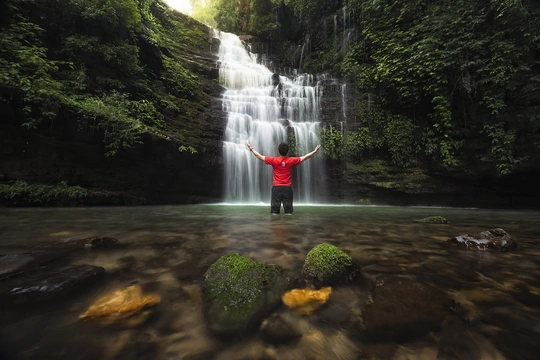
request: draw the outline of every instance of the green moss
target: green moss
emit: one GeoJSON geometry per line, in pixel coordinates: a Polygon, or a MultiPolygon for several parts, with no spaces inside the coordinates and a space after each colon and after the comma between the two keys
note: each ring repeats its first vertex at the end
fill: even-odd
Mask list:
{"type": "Polygon", "coordinates": [[[232,328],[248,323],[265,302],[264,294],[267,284],[271,283],[280,275],[282,270],[277,266],[260,263],[238,254],[228,254],[217,260],[207,271],[204,276],[203,291],[203,300],[206,305],[217,306],[227,315],[221,315],[219,320],[225,326],[232,328]]]}
{"type": "Polygon", "coordinates": [[[330,244],[323,243],[316,246],[309,252],[306,258],[303,269],[304,274],[314,277],[323,282],[328,281],[333,276],[347,271],[347,270],[352,264],[352,259],[340,249],[330,244]]]}
{"type": "Polygon", "coordinates": [[[446,224],[448,222],[447,219],[441,216],[430,216],[423,219],[419,220],[419,222],[424,223],[442,224],[446,224]]]}

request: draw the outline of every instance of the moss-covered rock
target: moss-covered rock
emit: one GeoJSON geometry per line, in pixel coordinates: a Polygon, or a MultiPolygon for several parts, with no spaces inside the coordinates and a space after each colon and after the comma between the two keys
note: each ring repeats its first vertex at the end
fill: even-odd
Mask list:
{"type": "Polygon", "coordinates": [[[447,219],[441,216],[430,216],[417,221],[423,223],[440,224],[446,224],[448,223],[447,219]]]}
{"type": "Polygon", "coordinates": [[[316,246],[309,252],[304,263],[303,270],[303,274],[307,277],[312,279],[322,284],[327,284],[327,285],[344,282],[348,279],[352,279],[356,274],[356,270],[353,270],[353,265],[351,257],[335,246],[325,243],[316,246]]]}
{"type": "Polygon", "coordinates": [[[279,304],[281,296],[288,286],[288,282],[283,269],[276,265],[264,264],[238,254],[228,254],[217,260],[205,273],[202,287],[204,311],[209,328],[214,332],[219,334],[230,335],[238,333],[256,326],[279,304]]]}

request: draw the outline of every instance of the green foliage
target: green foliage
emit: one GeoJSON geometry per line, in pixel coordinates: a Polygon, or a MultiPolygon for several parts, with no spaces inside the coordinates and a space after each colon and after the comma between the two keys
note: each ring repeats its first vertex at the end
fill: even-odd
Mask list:
{"type": "MultiPolygon", "coordinates": [[[[99,65],[105,67],[113,69],[121,74],[133,76],[143,71],[139,63],[139,48],[125,40],[116,38],[111,41],[103,42],[103,39],[97,36],[89,36],[82,34],[75,34],[66,38],[64,44],[63,51],[78,59],[79,63],[87,63],[87,59],[94,57],[99,60],[99,65]]],[[[116,74],[107,73],[107,75],[117,78],[116,74]]],[[[100,80],[100,85],[109,85],[100,80]]],[[[120,81],[120,87],[126,87],[120,81]]],[[[101,78],[96,72],[95,76],[101,78]]]]}
{"type": "Polygon", "coordinates": [[[138,7],[140,4],[144,6],[146,1],[130,0],[115,1],[99,0],[70,0],[67,5],[72,7],[72,11],[76,11],[83,19],[95,22],[101,25],[109,24],[112,26],[123,26],[132,27],[141,22],[140,12],[138,7]]]}
{"type": "Polygon", "coordinates": [[[365,41],[360,41],[360,42],[352,45],[349,49],[340,65],[340,69],[343,74],[354,81],[356,86],[363,91],[371,92],[375,90],[377,82],[375,79],[375,69],[374,65],[366,62],[368,60],[369,52],[365,41]]]}
{"type": "Polygon", "coordinates": [[[215,20],[217,24],[218,29],[227,32],[240,33],[243,27],[246,27],[247,24],[243,24],[241,21],[241,18],[244,14],[241,13],[241,1],[221,0],[215,0],[215,7],[219,10],[215,16],[215,20]]]}
{"type": "Polygon", "coordinates": [[[152,133],[159,136],[164,136],[158,129],[163,126],[162,115],[157,112],[153,104],[147,100],[133,101],[128,99],[128,94],[113,91],[99,96],[85,96],[71,103],[77,110],[86,125],[90,122],[95,123],[97,127],[103,130],[104,134],[104,139],[108,151],[106,155],[113,155],[119,150],[123,148],[130,148],[140,143],[141,135],[146,132],[152,133]]]}
{"type": "MultiPolygon", "coordinates": [[[[186,50],[194,51],[207,47],[208,29],[186,16],[173,12],[160,0],[127,0],[123,1],[101,0],[53,0],[46,2],[35,0],[16,1],[8,0],[1,18],[0,33],[0,100],[13,109],[23,125],[37,130],[44,121],[48,125],[72,122],[79,125],[79,131],[89,131],[93,128],[99,128],[107,147],[107,155],[111,155],[123,148],[131,147],[140,142],[144,133],[165,137],[164,130],[181,115],[195,115],[203,94],[200,79],[187,67],[192,63],[186,50]],[[160,50],[165,49],[166,57],[160,50]]],[[[190,138],[182,137],[188,147],[190,138]]]]}
{"type": "Polygon", "coordinates": [[[47,58],[47,50],[38,38],[43,31],[38,25],[19,19],[2,30],[0,38],[0,88],[5,95],[0,99],[4,102],[20,101],[20,111],[25,115],[24,126],[34,128],[44,118],[50,119],[56,116],[60,104],[64,99],[63,84],[55,78],[58,68],[61,63],[47,58]]]}
{"type": "Polygon", "coordinates": [[[344,152],[343,144],[344,144],[343,134],[340,130],[335,127],[330,127],[321,129],[321,134],[320,138],[322,139],[324,154],[329,158],[334,159],[338,159],[342,157],[344,152]]]}
{"type": "Polygon", "coordinates": [[[387,150],[391,157],[393,164],[402,167],[406,167],[415,163],[418,145],[415,139],[415,133],[416,127],[410,119],[400,115],[395,115],[377,108],[372,108],[368,113],[363,115],[364,123],[371,123],[372,129],[368,126],[362,126],[356,129],[349,129],[345,133],[334,127],[322,129],[321,134],[324,146],[324,152],[326,156],[332,159],[339,159],[343,157],[351,157],[354,159],[360,159],[366,151],[372,151],[383,148],[387,150]]]}
{"type": "Polygon", "coordinates": [[[523,159],[516,159],[514,156],[514,152],[516,137],[516,132],[513,130],[505,131],[503,122],[491,125],[489,124],[484,125],[482,132],[486,134],[491,139],[491,153],[495,159],[496,168],[499,174],[506,175],[510,173],[513,166],[520,163],[523,159]]]}
{"type": "Polygon", "coordinates": [[[215,18],[218,12],[218,9],[213,1],[208,2],[200,0],[191,0],[192,13],[192,17],[203,23],[214,28],[218,28],[217,22],[216,22],[215,18]]]}
{"type": "Polygon", "coordinates": [[[289,128],[287,136],[288,136],[288,138],[287,142],[289,146],[289,149],[288,156],[300,156],[300,152],[297,145],[296,138],[295,134],[293,130],[289,128]]]}
{"type": "Polygon", "coordinates": [[[322,18],[331,13],[339,8],[339,4],[332,0],[285,0],[284,3],[291,8],[304,26],[307,33],[313,33],[320,24],[322,18]]]}
{"type": "Polygon", "coordinates": [[[399,166],[405,167],[415,162],[416,149],[417,147],[414,138],[415,125],[411,121],[411,120],[403,116],[394,116],[386,125],[384,131],[384,139],[392,159],[393,163],[399,166]]]}
{"type": "Polygon", "coordinates": [[[371,204],[371,200],[368,198],[361,198],[356,200],[356,202],[359,204],[365,205],[369,205],[371,204]]]}
{"type": "MultiPolygon", "coordinates": [[[[441,170],[462,170],[464,165],[461,150],[467,141],[479,141],[475,136],[481,129],[486,141],[492,144],[491,155],[495,158],[494,165],[500,174],[511,173],[514,164],[526,160],[517,157],[516,153],[531,151],[529,144],[538,142],[539,133],[534,114],[539,105],[540,91],[540,69],[537,65],[540,40],[538,29],[540,22],[540,2],[531,2],[478,0],[474,1],[459,0],[450,2],[441,0],[428,2],[421,0],[389,2],[385,0],[348,0],[348,9],[362,15],[362,36],[350,46],[340,66],[341,72],[353,81],[361,93],[371,92],[377,100],[376,105],[383,106],[392,113],[410,118],[414,113],[415,123],[422,135],[420,156],[424,155],[441,170]],[[513,129],[502,133],[500,129],[513,129]]],[[[387,119],[380,123],[370,122],[369,129],[371,133],[384,129],[385,142],[391,157],[400,152],[395,146],[400,140],[391,141],[392,127],[387,119]]],[[[367,119],[375,120],[372,112],[366,117],[361,115],[363,121],[367,119]]],[[[394,159],[396,164],[404,161],[404,157],[394,159]]],[[[402,141],[411,142],[411,138],[405,137],[402,141]]],[[[528,159],[538,158],[537,152],[528,159]]]]}
{"type": "Polygon", "coordinates": [[[352,265],[352,258],[335,246],[325,243],[316,246],[307,254],[303,269],[303,273],[318,279],[320,282],[326,282],[334,276],[338,274],[346,272],[348,268],[352,265]]]}
{"type": "Polygon", "coordinates": [[[345,142],[345,153],[356,158],[360,158],[363,152],[367,150],[372,150],[377,149],[383,146],[384,138],[379,137],[371,135],[368,127],[360,127],[359,129],[353,130],[348,131],[345,142]]]}
{"type": "Polygon", "coordinates": [[[164,58],[163,63],[166,70],[162,76],[162,80],[167,84],[172,94],[181,98],[192,98],[200,94],[201,90],[199,78],[191,73],[183,66],[174,59],[164,58]]]}
{"type": "Polygon", "coordinates": [[[181,152],[188,152],[193,155],[199,152],[193,147],[191,146],[180,145],[178,149],[180,153],[181,152]]]}
{"type": "Polygon", "coordinates": [[[432,128],[425,127],[423,135],[423,141],[425,154],[432,156],[432,159],[440,165],[444,169],[454,169],[461,164],[456,152],[462,146],[462,141],[455,140],[451,136],[452,123],[450,102],[445,98],[441,96],[437,96],[432,99],[433,105],[433,113],[429,115],[433,120],[432,128]]]}
{"type": "Polygon", "coordinates": [[[4,202],[11,205],[47,205],[58,201],[73,200],[87,196],[87,190],[82,188],[79,186],[70,186],[65,182],[61,182],[57,185],[29,184],[24,181],[19,180],[12,184],[0,184],[0,201],[4,202]]]}
{"type": "Polygon", "coordinates": [[[375,187],[380,187],[412,194],[419,193],[430,193],[433,181],[424,170],[418,167],[411,167],[405,168],[397,166],[388,161],[377,159],[373,160],[364,160],[360,162],[347,164],[347,180],[353,184],[368,184],[375,187]]]}
{"type": "Polygon", "coordinates": [[[277,22],[276,15],[274,9],[278,5],[278,1],[274,0],[251,0],[250,5],[251,14],[250,17],[250,31],[257,35],[262,35],[268,39],[274,31],[278,29],[279,23],[277,22]]]}

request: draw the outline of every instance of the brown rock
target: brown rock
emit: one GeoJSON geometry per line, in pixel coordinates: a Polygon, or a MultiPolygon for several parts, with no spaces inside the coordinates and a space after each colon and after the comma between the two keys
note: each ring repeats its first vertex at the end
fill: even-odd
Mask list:
{"type": "MultiPolygon", "coordinates": [[[[100,320],[105,324],[111,324],[118,321],[125,320],[140,312],[158,304],[160,301],[160,297],[156,295],[143,295],[140,285],[134,285],[124,289],[116,290],[105,295],[98,299],[89,307],[87,311],[78,317],[82,320],[90,320],[88,319],[100,320]]],[[[143,322],[150,314],[147,312],[141,312],[143,320],[130,321],[129,325],[137,325],[143,322]]]]}
{"type": "Polygon", "coordinates": [[[410,339],[424,334],[430,331],[439,329],[442,322],[449,312],[450,301],[443,292],[427,284],[420,283],[415,278],[395,276],[379,280],[372,296],[372,303],[366,305],[363,312],[363,318],[366,329],[366,335],[370,338],[380,340],[392,340],[397,341],[410,339]]]}

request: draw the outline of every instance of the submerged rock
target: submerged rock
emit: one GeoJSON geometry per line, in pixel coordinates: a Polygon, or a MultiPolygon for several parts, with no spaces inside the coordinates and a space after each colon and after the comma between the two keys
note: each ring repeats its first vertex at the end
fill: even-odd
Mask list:
{"type": "Polygon", "coordinates": [[[288,310],[275,313],[268,318],[264,320],[260,328],[262,337],[267,342],[275,345],[289,343],[302,336],[301,321],[298,316],[288,310]]]}
{"type": "Polygon", "coordinates": [[[294,289],[289,291],[282,296],[282,300],[284,304],[298,313],[304,315],[308,315],[310,314],[321,306],[326,303],[332,291],[332,287],[326,287],[319,290],[305,289],[294,289]]]}
{"type": "Polygon", "coordinates": [[[282,295],[288,286],[288,282],[281,267],[260,263],[238,254],[230,254],[221,257],[206,271],[202,286],[202,292],[204,312],[209,328],[215,333],[227,335],[235,334],[259,325],[265,316],[278,306],[282,295]]]}
{"type": "Polygon", "coordinates": [[[148,295],[143,295],[140,285],[134,285],[127,288],[113,291],[99,298],[89,307],[87,311],[78,317],[82,320],[93,320],[105,325],[122,322],[127,323],[131,326],[135,326],[144,322],[151,313],[145,310],[160,303],[160,296],[152,294],[148,295]]]}
{"type": "Polygon", "coordinates": [[[33,267],[37,266],[55,259],[59,256],[55,254],[45,253],[14,253],[12,254],[4,254],[0,255],[0,276],[4,276],[10,274],[27,270],[33,267]]]}
{"type": "Polygon", "coordinates": [[[448,223],[447,219],[441,216],[430,216],[417,221],[421,223],[442,224],[446,224],[448,223]]]}
{"type": "Polygon", "coordinates": [[[58,273],[52,273],[49,271],[36,271],[7,279],[0,286],[0,301],[18,304],[40,303],[44,301],[52,300],[87,286],[106,274],[104,268],[100,267],[85,265],[79,265],[68,268],[58,273]]]}
{"type": "Polygon", "coordinates": [[[115,238],[107,237],[89,237],[91,238],[79,239],[68,239],[47,245],[42,246],[44,247],[48,247],[65,249],[78,248],[90,249],[97,248],[102,248],[111,246],[117,243],[119,241],[115,238]]]}
{"type": "Polygon", "coordinates": [[[373,290],[372,301],[363,308],[363,318],[365,326],[366,335],[370,338],[378,340],[382,339],[396,341],[407,340],[440,328],[442,322],[449,312],[450,301],[443,292],[430,285],[421,283],[415,278],[396,276],[380,279],[377,283],[377,287],[373,290]]]}
{"type": "Polygon", "coordinates": [[[345,333],[340,331],[330,332],[325,331],[325,333],[312,328],[311,332],[303,334],[295,348],[291,351],[286,347],[280,347],[276,359],[323,359],[355,360],[360,359],[361,351],[356,342],[351,340],[345,333]]]}
{"type": "Polygon", "coordinates": [[[505,251],[517,249],[517,244],[502,228],[495,228],[475,234],[464,234],[447,240],[446,244],[457,247],[461,249],[477,251],[505,251]]]}
{"type": "Polygon", "coordinates": [[[446,317],[442,325],[442,331],[440,336],[437,359],[443,360],[479,359],[506,360],[506,358],[485,336],[466,323],[461,319],[453,315],[446,317]]]}
{"type": "Polygon", "coordinates": [[[352,261],[351,257],[335,246],[325,243],[316,246],[309,252],[303,266],[303,274],[309,279],[314,280],[319,283],[325,285],[331,285],[346,282],[353,279],[357,275],[357,271],[353,267],[352,261]]]}

